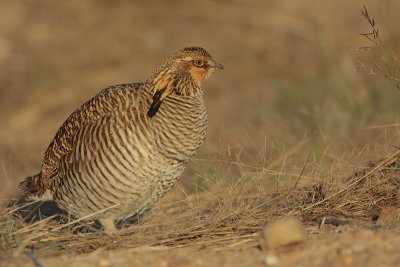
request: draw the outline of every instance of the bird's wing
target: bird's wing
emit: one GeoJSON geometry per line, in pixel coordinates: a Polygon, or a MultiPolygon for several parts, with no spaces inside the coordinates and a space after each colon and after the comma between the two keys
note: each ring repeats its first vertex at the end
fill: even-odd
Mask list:
{"type": "Polygon", "coordinates": [[[60,163],[68,163],[68,165],[78,170],[98,152],[99,148],[99,144],[94,141],[96,134],[101,135],[106,133],[111,134],[115,127],[118,127],[118,122],[114,115],[119,109],[137,104],[134,98],[137,98],[138,89],[143,85],[139,83],[134,84],[116,85],[103,90],[94,97],[75,110],[63,124],[58,131],[55,137],[46,150],[42,166],[41,178],[44,185],[50,185],[54,180],[62,178],[66,168],[60,168],[60,163]]]}

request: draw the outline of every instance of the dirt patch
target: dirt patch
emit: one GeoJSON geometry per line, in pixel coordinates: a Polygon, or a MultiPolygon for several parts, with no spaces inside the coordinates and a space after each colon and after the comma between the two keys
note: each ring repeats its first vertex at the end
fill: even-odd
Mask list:
{"type": "Polygon", "coordinates": [[[60,255],[59,257],[35,258],[31,255],[21,257],[4,259],[3,266],[31,266],[35,260],[44,266],[99,266],[103,267],[114,266],[175,266],[179,267],[190,266],[293,266],[350,266],[355,267],[360,266],[397,266],[400,261],[400,256],[397,252],[400,248],[400,237],[397,231],[381,229],[377,230],[372,230],[367,227],[350,226],[340,227],[323,234],[310,233],[306,242],[299,245],[284,248],[273,251],[261,251],[255,241],[244,244],[239,242],[230,246],[220,249],[206,247],[202,249],[180,248],[173,248],[162,246],[155,246],[149,247],[145,246],[128,249],[117,249],[110,251],[99,249],[87,254],[76,256],[60,255]],[[276,259],[275,264],[269,264],[271,256],[276,259]]]}

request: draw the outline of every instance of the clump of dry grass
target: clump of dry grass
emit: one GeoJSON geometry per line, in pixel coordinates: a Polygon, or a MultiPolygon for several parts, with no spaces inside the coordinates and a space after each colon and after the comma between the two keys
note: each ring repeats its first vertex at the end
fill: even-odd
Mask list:
{"type": "MultiPolygon", "coordinates": [[[[375,67],[378,71],[381,74],[395,85],[397,89],[400,89],[400,79],[398,78],[398,74],[400,71],[400,62],[395,53],[394,53],[388,49],[382,40],[379,34],[379,30],[376,24],[375,20],[369,13],[365,5],[361,12],[364,17],[370,26],[371,29],[370,32],[364,33],[360,33],[365,37],[374,44],[374,49],[376,50],[379,57],[377,61],[374,62],[375,67]]],[[[373,75],[377,75],[373,68],[369,67],[369,74],[373,75]]]]}
{"type": "MultiPolygon", "coordinates": [[[[254,245],[257,239],[259,228],[274,218],[290,214],[301,217],[305,225],[318,225],[324,217],[329,218],[326,222],[338,225],[362,220],[371,222],[371,218],[384,206],[391,205],[399,206],[398,197],[400,165],[400,149],[376,162],[370,162],[367,167],[358,170],[351,175],[339,178],[333,172],[324,177],[311,177],[304,174],[304,168],[299,171],[295,181],[288,179],[282,179],[279,189],[268,192],[259,189],[243,187],[239,181],[230,187],[224,186],[196,194],[188,195],[181,199],[156,206],[142,217],[135,224],[122,228],[115,237],[103,236],[90,220],[71,220],[65,215],[56,215],[31,223],[26,222],[20,210],[29,208],[15,205],[2,211],[0,218],[1,244],[1,254],[19,251],[31,251],[37,255],[56,255],[62,253],[76,254],[89,252],[101,247],[105,249],[128,248],[146,246],[191,247],[200,248],[209,247],[220,248],[233,247],[249,243],[254,245]],[[54,216],[59,216],[59,220],[54,220],[54,216]]],[[[259,174],[266,173],[270,176],[274,171],[263,169],[259,174]]],[[[281,172],[282,178],[286,174],[281,172]]]]}

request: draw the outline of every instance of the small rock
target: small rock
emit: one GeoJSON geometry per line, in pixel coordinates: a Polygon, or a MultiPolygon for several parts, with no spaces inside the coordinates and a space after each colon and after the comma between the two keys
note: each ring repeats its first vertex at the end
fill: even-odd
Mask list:
{"type": "Polygon", "coordinates": [[[400,214],[398,209],[396,207],[390,206],[386,206],[388,207],[384,207],[379,215],[379,217],[377,221],[377,224],[384,227],[392,227],[396,226],[400,224],[399,217],[400,214]]]}
{"type": "Polygon", "coordinates": [[[260,237],[261,245],[264,249],[272,249],[277,248],[283,246],[292,245],[303,242],[306,238],[306,234],[303,226],[300,220],[295,217],[288,216],[270,222],[262,228],[260,237]]]}
{"type": "Polygon", "coordinates": [[[106,267],[110,266],[110,262],[106,259],[105,258],[101,258],[98,262],[98,266],[101,267],[106,267]]]}
{"type": "Polygon", "coordinates": [[[273,254],[270,254],[266,256],[263,261],[265,265],[270,266],[274,266],[278,265],[280,261],[278,257],[277,256],[273,254]]]}

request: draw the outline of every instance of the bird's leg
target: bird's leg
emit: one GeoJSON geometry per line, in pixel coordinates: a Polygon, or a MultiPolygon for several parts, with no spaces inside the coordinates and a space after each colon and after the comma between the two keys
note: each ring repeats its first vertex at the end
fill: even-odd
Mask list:
{"type": "Polygon", "coordinates": [[[113,235],[115,234],[117,230],[115,226],[114,219],[112,218],[103,218],[99,220],[103,227],[103,230],[106,235],[113,235]]]}

